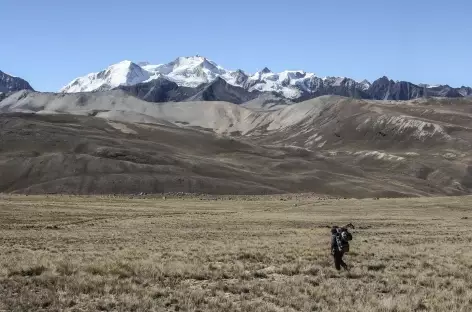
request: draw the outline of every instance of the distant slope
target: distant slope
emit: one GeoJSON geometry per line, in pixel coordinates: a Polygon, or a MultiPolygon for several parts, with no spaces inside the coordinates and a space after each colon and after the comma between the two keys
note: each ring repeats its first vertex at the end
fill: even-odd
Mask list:
{"type": "Polygon", "coordinates": [[[102,92],[61,94],[21,91],[13,94],[0,102],[0,112],[19,112],[47,114],[56,113],[68,113],[78,115],[84,115],[104,117],[110,119],[117,118],[122,121],[135,122],[141,122],[144,115],[150,120],[160,120],[181,125],[188,125],[213,130],[219,133],[227,133],[235,131],[248,132],[251,125],[240,121],[250,117],[255,118],[252,111],[231,103],[214,101],[198,102],[152,103],[141,100],[120,90],[102,92]]]}
{"type": "Polygon", "coordinates": [[[0,112],[66,113],[97,116],[128,122],[142,122],[142,116],[147,116],[149,120],[158,120],[162,122],[202,128],[225,134],[237,132],[243,135],[270,137],[270,135],[278,135],[289,144],[307,147],[338,145],[344,140],[343,144],[373,144],[384,147],[392,146],[406,147],[430,145],[471,146],[468,134],[472,123],[471,99],[425,99],[399,104],[397,102],[362,100],[336,96],[325,96],[290,105],[281,105],[281,109],[270,111],[260,111],[221,101],[207,101],[152,103],[141,100],[120,90],[104,92],[61,94],[20,91],[11,95],[0,102],[0,112]],[[316,134],[322,136],[323,140],[318,136],[315,144],[306,138],[316,134]]]}
{"type": "Polygon", "coordinates": [[[262,111],[275,110],[283,108],[289,105],[295,104],[291,101],[274,92],[268,93],[267,92],[259,95],[258,97],[246,102],[242,104],[243,107],[248,108],[252,110],[258,111],[262,111]]]}

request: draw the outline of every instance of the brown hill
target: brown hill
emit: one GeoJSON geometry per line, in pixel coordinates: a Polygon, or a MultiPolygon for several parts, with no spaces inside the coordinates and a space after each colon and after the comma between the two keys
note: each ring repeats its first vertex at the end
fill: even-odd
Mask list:
{"type": "Polygon", "coordinates": [[[304,192],[354,197],[452,195],[470,194],[472,187],[472,163],[470,155],[472,105],[468,99],[425,99],[406,102],[368,101],[329,96],[291,105],[275,111],[255,111],[236,105],[220,102],[169,103],[160,104],[150,103],[116,93],[102,93],[61,95],[24,92],[0,101],[0,139],[0,191],[30,193],[134,193],[189,192],[223,194],[254,194],[304,192]],[[71,114],[95,115],[103,118],[71,114]],[[37,114],[14,113],[19,111],[37,114]]]}

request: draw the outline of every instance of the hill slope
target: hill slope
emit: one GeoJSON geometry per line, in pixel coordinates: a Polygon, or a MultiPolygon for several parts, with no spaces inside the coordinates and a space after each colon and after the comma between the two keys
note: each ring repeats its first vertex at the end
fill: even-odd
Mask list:
{"type": "Polygon", "coordinates": [[[11,95],[0,103],[2,144],[0,148],[2,177],[6,177],[0,186],[0,191],[99,193],[184,191],[218,193],[248,193],[312,192],[353,197],[470,194],[472,189],[472,158],[470,153],[472,138],[472,107],[467,99],[425,99],[401,103],[388,101],[371,101],[329,96],[291,105],[272,111],[257,111],[225,102],[207,102],[150,103],[118,91],[70,94],[50,94],[22,91],[11,95]]]}
{"type": "MultiPolygon", "coordinates": [[[[404,163],[400,168],[386,159],[375,159],[380,154],[338,155],[285,146],[265,146],[242,140],[217,137],[212,134],[170,126],[131,124],[112,122],[100,118],[66,115],[41,116],[20,114],[0,117],[3,144],[0,151],[0,171],[2,175],[0,191],[5,192],[38,193],[69,193],[88,194],[92,193],[187,192],[222,194],[256,194],[302,192],[358,197],[383,196],[410,196],[448,194],[466,194],[468,189],[453,189],[449,183],[435,183],[426,177],[435,170],[425,171],[419,167],[419,176],[415,176],[413,168],[409,174],[399,175],[401,170],[407,169],[409,165],[404,163]]],[[[459,169],[446,178],[459,178],[459,169]]],[[[470,188],[470,172],[468,178],[470,188]]]]}

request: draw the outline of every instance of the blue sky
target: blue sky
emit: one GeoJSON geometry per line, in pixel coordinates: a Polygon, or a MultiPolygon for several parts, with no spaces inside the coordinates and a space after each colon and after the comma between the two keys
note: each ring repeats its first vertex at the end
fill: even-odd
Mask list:
{"type": "Polygon", "coordinates": [[[454,86],[472,85],[472,0],[424,1],[340,0],[336,1],[298,0],[291,1],[265,0],[240,0],[236,1],[212,0],[165,1],[151,0],[134,1],[88,0],[74,1],[52,0],[0,0],[2,32],[0,42],[0,70],[27,79],[35,89],[42,91],[56,91],[75,77],[104,69],[109,65],[125,59],[155,63],[169,62],[179,56],[203,55],[228,69],[243,69],[251,73],[266,66],[272,70],[299,69],[314,72],[320,76],[341,76],[373,80],[384,75],[396,80],[407,80],[417,83],[440,83],[454,86]]]}

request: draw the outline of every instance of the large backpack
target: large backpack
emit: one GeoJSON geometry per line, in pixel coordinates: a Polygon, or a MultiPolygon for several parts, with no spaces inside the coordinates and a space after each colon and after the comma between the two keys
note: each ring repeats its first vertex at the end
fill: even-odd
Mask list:
{"type": "Polygon", "coordinates": [[[346,228],[342,228],[341,231],[337,237],[337,242],[339,250],[345,253],[349,252],[349,241],[352,240],[352,235],[346,228]]]}

